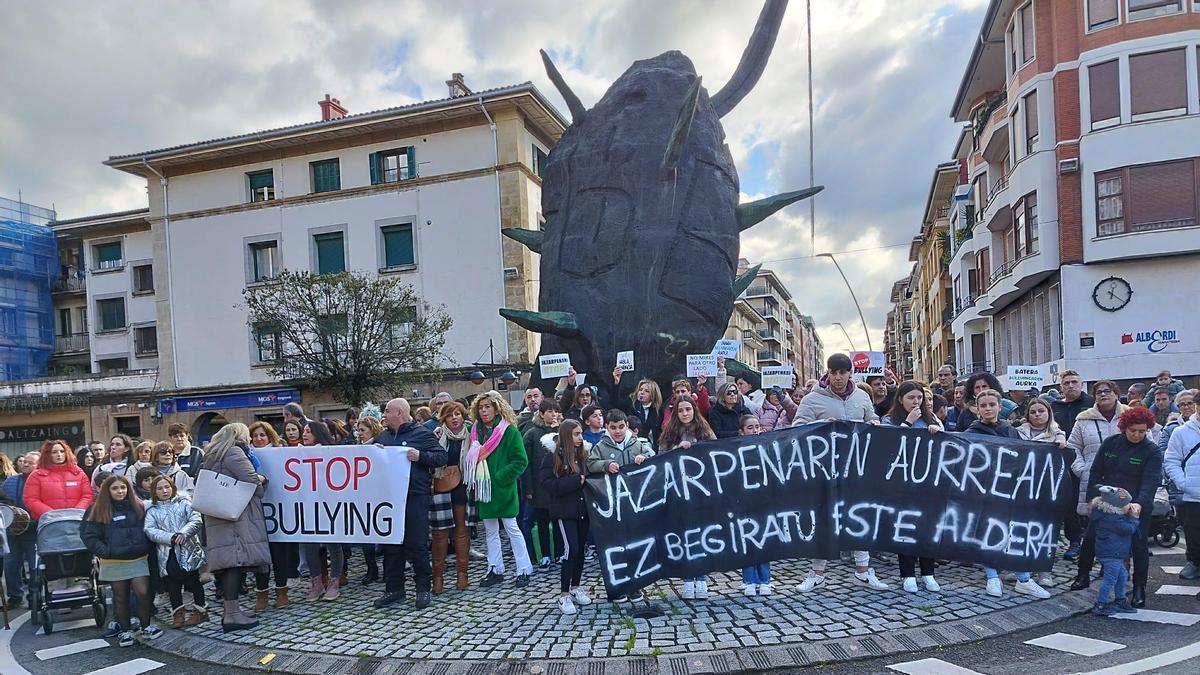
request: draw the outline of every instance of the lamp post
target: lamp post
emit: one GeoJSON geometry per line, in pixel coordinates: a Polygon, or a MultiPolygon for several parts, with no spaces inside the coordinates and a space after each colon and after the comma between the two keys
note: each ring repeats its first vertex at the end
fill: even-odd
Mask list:
{"type": "Polygon", "coordinates": [[[858,301],[851,285],[836,259],[832,253],[816,254],[816,257],[822,257],[830,259],[837,269],[843,279],[855,305],[860,317],[866,337],[869,351],[874,351],[865,319],[858,301]]]}
{"type": "MultiPolygon", "coordinates": [[[[490,339],[488,348],[489,360],[487,364],[479,362],[471,364],[477,368],[469,374],[468,378],[473,384],[480,385],[487,379],[491,380],[492,390],[497,390],[497,375],[495,369],[494,342],[490,339]],[[486,375],[480,368],[486,364],[489,368],[486,375]]],[[[499,380],[509,387],[519,378],[510,368],[506,368],[499,376],[499,380]]]]}
{"type": "Polygon", "coordinates": [[[855,347],[853,342],[845,328],[843,324],[839,322],[834,322],[833,324],[841,329],[849,344],[851,351],[857,351],[856,347],[855,347]]]}

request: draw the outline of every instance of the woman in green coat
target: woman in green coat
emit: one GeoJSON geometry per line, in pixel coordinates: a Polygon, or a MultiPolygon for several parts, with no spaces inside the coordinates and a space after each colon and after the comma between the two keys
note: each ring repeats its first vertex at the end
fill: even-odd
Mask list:
{"type": "Polygon", "coordinates": [[[499,530],[504,529],[516,562],[516,587],[526,587],[534,570],[517,519],[519,508],[519,480],[529,463],[514,411],[497,391],[489,391],[475,398],[470,411],[473,424],[464,472],[468,491],[476,501],[479,515],[485,525],[489,571],[479,586],[488,587],[503,583],[505,570],[499,530]]]}

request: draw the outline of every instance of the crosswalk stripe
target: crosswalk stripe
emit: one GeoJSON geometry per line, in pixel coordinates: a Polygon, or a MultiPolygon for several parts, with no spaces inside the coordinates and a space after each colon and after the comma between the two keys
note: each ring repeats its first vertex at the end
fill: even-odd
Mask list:
{"type": "Polygon", "coordinates": [[[928,658],[920,660],[889,665],[886,668],[910,675],[982,675],[976,671],[964,668],[936,658],[928,658]]]}
{"type": "Polygon", "coordinates": [[[1092,671],[1082,675],[1129,675],[1162,669],[1175,664],[1197,658],[1200,654],[1200,642],[1173,650],[1130,662],[1092,671]]]}
{"type": "Polygon", "coordinates": [[[1167,548],[1159,546],[1150,546],[1149,551],[1154,555],[1181,555],[1185,553],[1185,549],[1177,547],[1167,548]]]}
{"type": "Polygon", "coordinates": [[[1200,592],[1200,587],[1194,586],[1189,586],[1165,584],[1155,590],[1155,595],[1172,595],[1195,596],[1200,592]]]}
{"type": "Polygon", "coordinates": [[[95,670],[84,675],[137,675],[163,667],[165,664],[145,658],[134,659],[134,660],[95,670]]]}
{"type": "Polygon", "coordinates": [[[1067,633],[1058,632],[1050,635],[1026,641],[1025,644],[1032,645],[1083,656],[1095,656],[1126,648],[1126,645],[1076,635],[1067,633]]]}
{"type": "Polygon", "coordinates": [[[105,640],[97,639],[91,639],[36,651],[35,655],[38,659],[43,661],[108,647],[109,645],[105,640]]]}
{"type": "MultiPolygon", "coordinates": [[[[62,623],[55,623],[53,627],[54,633],[60,633],[87,627],[95,627],[95,621],[92,619],[80,619],[62,623]]],[[[37,636],[45,636],[44,627],[39,627],[35,634],[37,636]]]]}
{"type": "Polygon", "coordinates": [[[1167,574],[1179,574],[1182,570],[1184,566],[1161,566],[1162,571],[1167,574]]]}
{"type": "Polygon", "coordinates": [[[1200,614],[1196,614],[1147,609],[1140,609],[1135,613],[1131,614],[1123,613],[1116,614],[1111,617],[1115,619],[1141,621],[1186,626],[1191,626],[1200,621],[1200,614]]]}

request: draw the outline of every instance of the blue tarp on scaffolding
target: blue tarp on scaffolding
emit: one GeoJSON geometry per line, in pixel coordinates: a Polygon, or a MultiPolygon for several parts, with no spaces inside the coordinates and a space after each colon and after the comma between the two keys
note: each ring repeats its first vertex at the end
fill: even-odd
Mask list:
{"type": "Polygon", "coordinates": [[[57,244],[53,230],[45,224],[54,220],[54,211],[0,198],[0,381],[44,377],[47,373],[47,364],[54,351],[54,320],[51,288],[59,273],[57,244]]]}

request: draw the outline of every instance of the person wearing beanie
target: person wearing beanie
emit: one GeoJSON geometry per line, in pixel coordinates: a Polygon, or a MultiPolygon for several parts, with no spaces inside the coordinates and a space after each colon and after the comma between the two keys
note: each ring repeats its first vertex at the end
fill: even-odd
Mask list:
{"type": "Polygon", "coordinates": [[[1099,485],[1098,490],[1099,494],[1089,502],[1091,510],[1088,532],[1095,539],[1095,553],[1101,564],[1103,572],[1103,579],[1092,613],[1103,616],[1110,616],[1116,613],[1136,613],[1136,609],[1131,605],[1125,595],[1128,574],[1123,561],[1131,554],[1134,534],[1139,529],[1141,506],[1132,502],[1132,496],[1126,489],[1107,485],[1099,485]]]}

